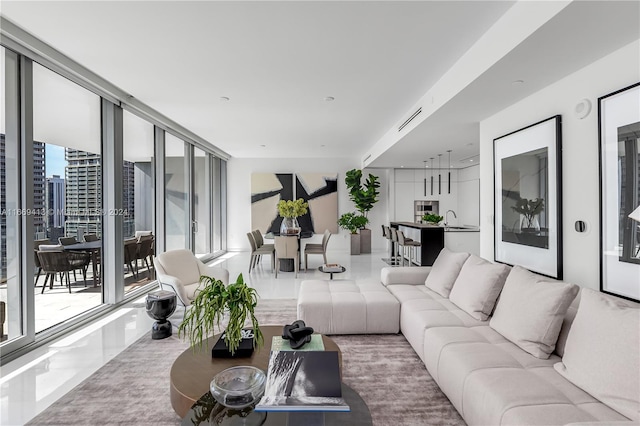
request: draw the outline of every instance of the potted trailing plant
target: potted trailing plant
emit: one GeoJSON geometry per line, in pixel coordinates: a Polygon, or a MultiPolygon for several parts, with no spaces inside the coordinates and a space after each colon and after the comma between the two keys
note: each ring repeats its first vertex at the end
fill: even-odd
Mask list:
{"type": "MultiPolygon", "coordinates": [[[[377,176],[369,174],[366,180],[362,183],[363,174],[361,169],[353,169],[346,172],[345,179],[345,183],[348,189],[350,198],[354,203],[361,215],[367,218],[368,213],[378,201],[380,183],[377,176]]],[[[363,226],[360,231],[361,237],[361,253],[371,253],[371,230],[363,226]]]]}
{"type": "Polygon", "coordinates": [[[540,226],[537,217],[544,209],[544,199],[540,198],[532,199],[521,198],[516,201],[515,206],[511,206],[512,210],[522,215],[522,220],[520,226],[521,231],[525,233],[532,233],[540,231],[540,226]]]}
{"type": "Polygon", "coordinates": [[[280,230],[280,235],[293,234],[298,234],[301,230],[297,220],[297,217],[301,216],[307,213],[308,209],[308,203],[301,198],[294,200],[280,200],[278,204],[278,210],[279,214],[283,219],[280,230]]]}
{"type": "Polygon", "coordinates": [[[342,214],[338,221],[338,225],[342,228],[350,232],[351,242],[351,255],[357,255],[361,253],[361,235],[358,234],[358,230],[364,227],[368,223],[368,219],[364,215],[359,215],[353,212],[342,214]]]}
{"type": "Polygon", "coordinates": [[[423,223],[424,222],[428,223],[430,224],[437,225],[445,218],[442,216],[438,215],[429,213],[422,216],[423,223]]]}
{"type": "Polygon", "coordinates": [[[247,286],[241,273],[235,282],[227,286],[221,281],[209,276],[201,276],[199,281],[202,285],[199,289],[197,295],[186,312],[183,321],[179,327],[178,334],[184,338],[188,338],[193,349],[202,348],[204,340],[214,332],[214,326],[221,330],[221,322],[226,315],[229,319],[224,332],[224,341],[232,357],[238,348],[243,337],[243,328],[246,320],[251,319],[253,331],[253,348],[263,346],[263,337],[254,311],[257,304],[257,293],[255,289],[247,286]]]}

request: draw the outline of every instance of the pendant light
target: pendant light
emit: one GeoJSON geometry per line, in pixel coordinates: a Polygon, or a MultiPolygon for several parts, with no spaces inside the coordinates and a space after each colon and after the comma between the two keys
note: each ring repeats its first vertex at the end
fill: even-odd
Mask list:
{"type": "Polygon", "coordinates": [[[451,191],[451,151],[453,150],[448,150],[449,157],[448,172],[448,192],[450,195],[451,191]]]}
{"type": "Polygon", "coordinates": [[[431,195],[434,195],[434,184],[433,167],[433,163],[434,157],[430,157],[431,163],[431,175],[430,179],[431,187],[431,195]]]}
{"type": "Polygon", "coordinates": [[[442,154],[438,154],[438,161],[439,159],[438,167],[439,171],[438,176],[438,193],[441,194],[441,158],[442,154]]]}
{"type": "Polygon", "coordinates": [[[427,161],[425,160],[423,161],[424,165],[424,196],[428,195],[427,194],[427,183],[426,170],[428,166],[427,165],[427,161]]]}

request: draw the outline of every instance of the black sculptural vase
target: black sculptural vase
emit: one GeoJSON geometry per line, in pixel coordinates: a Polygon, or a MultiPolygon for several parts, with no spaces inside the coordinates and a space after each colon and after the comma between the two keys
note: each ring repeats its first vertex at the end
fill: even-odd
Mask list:
{"type": "Polygon", "coordinates": [[[156,320],[152,326],[152,339],[156,340],[166,338],[172,335],[172,324],[166,319],[173,314],[177,305],[176,293],[169,291],[160,290],[148,294],[146,300],[146,311],[149,316],[156,320]]]}

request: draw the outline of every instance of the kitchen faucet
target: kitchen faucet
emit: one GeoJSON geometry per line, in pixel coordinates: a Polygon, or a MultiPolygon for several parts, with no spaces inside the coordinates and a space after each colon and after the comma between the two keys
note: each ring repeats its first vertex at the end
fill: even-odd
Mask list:
{"type": "Polygon", "coordinates": [[[455,211],[451,210],[447,210],[447,212],[445,214],[445,222],[444,224],[446,228],[448,225],[448,214],[451,212],[453,214],[454,218],[457,218],[455,211]]]}

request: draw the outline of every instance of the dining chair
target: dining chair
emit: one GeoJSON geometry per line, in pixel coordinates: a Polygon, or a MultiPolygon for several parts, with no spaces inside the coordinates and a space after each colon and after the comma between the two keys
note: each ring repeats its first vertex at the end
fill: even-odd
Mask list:
{"type": "Polygon", "coordinates": [[[65,246],[75,244],[79,243],[75,237],[59,237],[59,243],[65,246]]]}
{"type": "Polygon", "coordinates": [[[137,278],[137,261],[136,257],[137,253],[137,241],[134,239],[130,240],[126,240],[124,243],[124,257],[125,263],[128,267],[129,271],[133,274],[134,278],[138,279],[137,278]],[[136,262],[136,266],[134,269],[134,262],[136,262]]]}
{"type": "Polygon", "coordinates": [[[42,271],[42,267],[40,263],[39,258],[37,254],[41,245],[47,245],[51,242],[47,239],[41,239],[39,240],[35,240],[34,243],[34,257],[35,265],[38,269],[36,278],[34,284],[36,287],[40,275],[42,271]]]}
{"type": "Polygon", "coordinates": [[[265,244],[264,241],[263,236],[260,230],[256,229],[256,230],[252,231],[252,236],[253,234],[256,243],[256,247],[259,248],[265,246],[269,249],[274,249],[274,244],[265,244]]]}
{"type": "Polygon", "coordinates": [[[322,243],[309,243],[305,245],[304,252],[305,272],[308,268],[308,254],[321,254],[324,260],[324,264],[328,264],[326,253],[328,242],[331,236],[331,232],[327,229],[324,233],[322,243]]]}
{"type": "MultiPolygon", "coordinates": [[[[83,253],[88,255],[84,256],[73,256],[74,258],[71,262],[75,267],[73,270],[74,280],[77,280],[76,275],[76,270],[81,270],[84,276],[86,277],[86,272],[91,261],[91,255],[87,253],[83,253]]],[[[59,243],[64,246],[66,246],[79,243],[75,237],[59,237],[59,243]]],[[[83,252],[76,252],[81,253],[83,252]]]]}
{"type": "Polygon", "coordinates": [[[275,267],[274,267],[276,279],[277,277],[281,259],[294,259],[294,265],[295,277],[297,278],[298,274],[300,255],[298,240],[298,236],[276,236],[275,239],[275,267]]]}
{"type": "Polygon", "coordinates": [[[255,268],[258,262],[261,258],[261,255],[264,254],[271,256],[271,266],[273,271],[275,264],[275,248],[272,244],[266,245],[263,244],[259,249],[255,240],[254,232],[248,232],[247,235],[251,248],[251,254],[249,268],[249,273],[255,268]]]}
{"type": "Polygon", "coordinates": [[[149,261],[152,257],[153,251],[153,247],[154,239],[153,235],[141,235],[136,245],[137,247],[135,258],[136,273],[138,269],[138,260],[142,260],[146,266],[150,274],[151,270],[149,261]]]}
{"type": "MultiPolygon", "coordinates": [[[[42,250],[37,252],[43,271],[47,274],[42,289],[41,294],[44,293],[48,279],[50,288],[52,288],[54,280],[55,274],[61,273],[63,277],[66,277],[66,284],[70,294],[71,292],[71,284],[69,274],[70,271],[75,271],[76,267],[73,263],[86,255],[84,253],[74,252],[65,252],[61,250],[57,251],[53,250],[42,250]]],[[[83,273],[84,281],[86,287],[86,268],[83,273]]]]}

